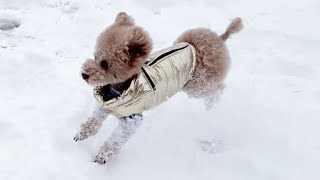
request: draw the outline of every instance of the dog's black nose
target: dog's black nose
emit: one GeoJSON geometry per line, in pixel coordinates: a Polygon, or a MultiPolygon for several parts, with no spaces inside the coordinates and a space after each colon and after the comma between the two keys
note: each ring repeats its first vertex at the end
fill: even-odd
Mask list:
{"type": "Polygon", "coordinates": [[[89,75],[84,73],[81,74],[84,80],[87,80],[89,77],[89,75]]]}

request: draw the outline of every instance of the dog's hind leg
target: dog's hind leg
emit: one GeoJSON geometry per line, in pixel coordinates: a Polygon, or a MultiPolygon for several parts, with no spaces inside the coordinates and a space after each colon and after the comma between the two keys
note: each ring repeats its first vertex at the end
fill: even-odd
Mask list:
{"type": "Polygon", "coordinates": [[[97,163],[103,164],[109,161],[119,152],[121,148],[129,139],[135,132],[136,130],[140,125],[143,119],[143,118],[142,114],[134,114],[129,116],[120,118],[119,123],[117,127],[108,139],[100,149],[100,150],[97,156],[95,157],[94,162],[99,162],[97,163]]]}
{"type": "Polygon", "coordinates": [[[207,110],[211,109],[213,107],[214,103],[218,101],[220,97],[223,93],[224,87],[225,89],[225,84],[223,83],[216,85],[211,88],[213,89],[210,89],[209,93],[203,97],[205,106],[207,110]]]}

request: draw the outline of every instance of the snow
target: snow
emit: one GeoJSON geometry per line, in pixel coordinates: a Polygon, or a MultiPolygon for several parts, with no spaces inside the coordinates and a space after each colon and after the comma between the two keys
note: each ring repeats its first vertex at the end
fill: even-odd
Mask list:
{"type": "Polygon", "coordinates": [[[20,180],[25,179],[41,180],[46,179],[76,180],[97,179],[119,180],[124,179],[197,179],[206,180],[213,179],[228,180],[239,179],[266,180],[275,179],[288,180],[301,179],[316,180],[320,179],[320,118],[320,63],[319,59],[320,35],[320,24],[317,20],[320,14],[320,0],[293,1],[285,0],[266,0],[262,1],[244,0],[238,1],[226,0],[222,1],[210,0],[168,1],[126,0],[122,1],[106,0],[33,0],[29,1],[17,0],[0,0],[0,23],[19,23],[13,30],[0,31],[0,100],[0,179],[20,180]],[[231,70],[226,80],[227,89],[211,111],[206,111],[202,101],[190,99],[182,92],[155,109],[144,113],[145,118],[141,127],[117,157],[113,161],[101,166],[91,161],[104,141],[116,126],[117,122],[113,116],[107,119],[98,135],[82,142],[74,142],[73,137],[79,129],[79,125],[89,116],[94,105],[91,88],[80,78],[80,67],[85,58],[92,57],[96,37],[105,27],[114,21],[114,17],[120,11],[125,11],[133,16],[138,24],[144,27],[150,34],[154,41],[154,51],[169,46],[181,32],[189,28],[202,26],[210,28],[219,33],[223,32],[232,18],[239,16],[245,20],[245,29],[227,42],[233,61],[231,70]]]}

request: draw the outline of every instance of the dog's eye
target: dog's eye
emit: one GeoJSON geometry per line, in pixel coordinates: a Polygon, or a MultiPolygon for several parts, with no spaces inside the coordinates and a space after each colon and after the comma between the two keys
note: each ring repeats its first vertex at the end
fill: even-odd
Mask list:
{"type": "Polygon", "coordinates": [[[108,64],[106,60],[102,60],[100,63],[100,67],[104,69],[107,69],[108,68],[108,64]]]}

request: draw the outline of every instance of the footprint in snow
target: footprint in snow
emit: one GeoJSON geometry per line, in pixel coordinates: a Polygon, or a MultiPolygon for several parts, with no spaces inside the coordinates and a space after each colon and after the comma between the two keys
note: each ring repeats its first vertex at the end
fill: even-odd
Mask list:
{"type": "Polygon", "coordinates": [[[204,139],[204,138],[197,141],[198,146],[205,152],[207,152],[211,154],[215,154],[220,152],[222,151],[224,146],[223,145],[222,141],[219,139],[215,137],[214,138],[208,139],[204,139]]]}

